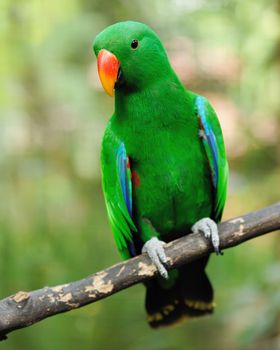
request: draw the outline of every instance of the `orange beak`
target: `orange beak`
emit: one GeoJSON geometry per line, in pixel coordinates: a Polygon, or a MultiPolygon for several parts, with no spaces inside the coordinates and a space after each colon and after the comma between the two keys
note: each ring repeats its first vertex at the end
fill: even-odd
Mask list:
{"type": "Polygon", "coordinates": [[[114,90],[115,84],[117,80],[120,63],[114,54],[104,49],[103,49],[99,51],[97,60],[98,72],[101,83],[104,89],[110,96],[114,96],[114,90]]]}

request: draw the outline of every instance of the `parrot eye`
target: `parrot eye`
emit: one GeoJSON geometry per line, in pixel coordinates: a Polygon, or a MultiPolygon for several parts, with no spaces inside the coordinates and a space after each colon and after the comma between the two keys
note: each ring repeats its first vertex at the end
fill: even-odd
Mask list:
{"type": "Polygon", "coordinates": [[[138,44],[138,40],[134,39],[131,43],[131,48],[135,50],[136,48],[137,50],[138,44]]]}

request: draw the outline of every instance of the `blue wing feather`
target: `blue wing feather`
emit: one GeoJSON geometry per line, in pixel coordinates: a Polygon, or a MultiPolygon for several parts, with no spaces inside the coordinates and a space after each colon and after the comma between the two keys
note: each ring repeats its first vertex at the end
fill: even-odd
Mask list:
{"type": "Polygon", "coordinates": [[[217,188],[218,182],[218,178],[219,174],[218,169],[218,152],[215,134],[213,132],[211,125],[207,119],[206,115],[205,100],[202,96],[197,96],[196,100],[196,104],[198,115],[200,118],[202,130],[204,133],[203,142],[208,144],[210,148],[212,156],[212,159],[209,159],[211,167],[213,179],[213,184],[215,188],[217,188]]]}
{"type": "Polygon", "coordinates": [[[213,186],[215,190],[214,218],[218,221],[222,218],[221,217],[225,203],[228,174],[228,167],[222,133],[217,117],[213,109],[207,100],[201,96],[197,96],[195,102],[195,103],[200,124],[200,134],[202,137],[203,143],[211,171],[213,186]]]}
{"type": "Polygon", "coordinates": [[[117,166],[123,197],[128,211],[130,215],[131,218],[132,216],[132,197],[130,172],[129,163],[124,144],[122,142],[118,150],[117,157],[117,166]]]}
{"type": "Polygon", "coordinates": [[[215,188],[217,188],[219,172],[218,174],[218,154],[216,140],[215,136],[212,130],[210,130],[209,135],[205,135],[207,136],[207,140],[211,149],[211,151],[213,155],[214,170],[213,175],[214,179],[213,180],[215,188]]]}
{"type": "MultiPolygon", "coordinates": [[[[124,143],[121,143],[118,150],[117,155],[117,167],[119,180],[120,182],[122,195],[128,212],[131,218],[132,218],[132,193],[131,172],[130,165],[128,156],[127,156],[125,147],[124,143]]],[[[135,256],[136,254],[136,250],[133,241],[128,241],[127,246],[131,256],[135,256]]]]}

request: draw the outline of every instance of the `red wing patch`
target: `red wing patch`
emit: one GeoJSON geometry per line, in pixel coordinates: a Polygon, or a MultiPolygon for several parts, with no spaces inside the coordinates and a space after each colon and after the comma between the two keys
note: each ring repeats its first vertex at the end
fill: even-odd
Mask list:
{"type": "Polygon", "coordinates": [[[132,173],[132,182],[135,187],[140,187],[141,183],[140,177],[137,172],[133,170],[132,173]]]}

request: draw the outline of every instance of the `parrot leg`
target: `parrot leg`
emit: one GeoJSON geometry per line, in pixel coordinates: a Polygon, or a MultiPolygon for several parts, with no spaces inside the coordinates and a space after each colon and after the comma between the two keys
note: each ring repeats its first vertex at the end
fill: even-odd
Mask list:
{"type": "Polygon", "coordinates": [[[217,224],[211,219],[209,218],[203,218],[195,223],[192,227],[192,232],[197,233],[201,233],[205,236],[204,237],[210,240],[217,255],[221,255],[223,254],[221,251],[219,247],[220,243],[220,239],[219,237],[217,224]]]}
{"type": "Polygon", "coordinates": [[[159,273],[163,278],[167,279],[168,277],[168,273],[165,267],[164,266],[165,263],[167,263],[167,258],[163,247],[166,243],[160,240],[156,237],[154,237],[145,243],[142,249],[142,253],[147,253],[152,262],[156,267],[159,273]]]}
{"type": "Polygon", "coordinates": [[[158,239],[159,234],[154,228],[151,222],[148,219],[144,218],[142,220],[142,227],[143,237],[146,242],[143,246],[142,253],[147,253],[152,262],[156,267],[159,273],[163,278],[168,279],[168,273],[164,265],[167,261],[167,258],[164,249],[165,242],[158,239]]]}

